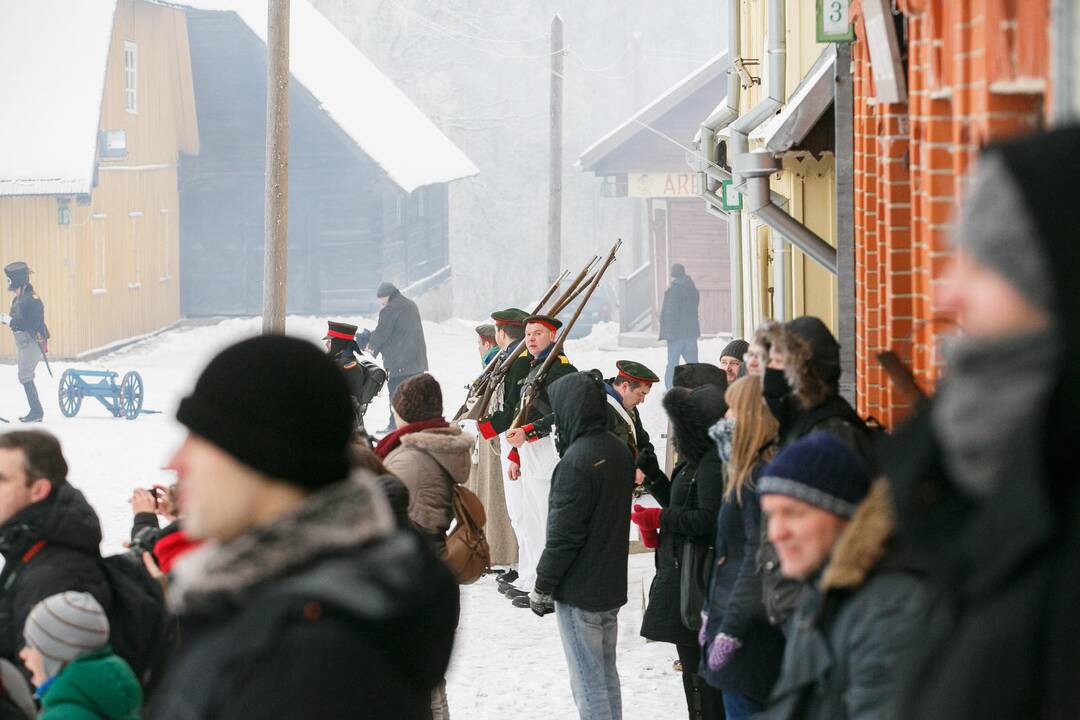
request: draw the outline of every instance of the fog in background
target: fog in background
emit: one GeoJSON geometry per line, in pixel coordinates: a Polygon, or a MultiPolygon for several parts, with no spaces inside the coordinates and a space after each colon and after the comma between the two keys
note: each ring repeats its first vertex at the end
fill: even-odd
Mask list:
{"type": "Polygon", "coordinates": [[[614,300],[615,280],[648,259],[648,235],[641,228],[640,200],[600,197],[602,180],[573,166],[582,151],[726,47],[726,2],[578,0],[572,2],[548,0],[313,0],[314,4],[388,76],[474,161],[481,174],[450,184],[450,249],[456,314],[480,318],[496,306],[523,305],[546,289],[550,24],[556,12],[564,18],[565,59],[563,213],[563,265],[577,269],[591,253],[605,253],[617,236],[627,242],[613,271],[606,277],[607,295],[614,300]]]}

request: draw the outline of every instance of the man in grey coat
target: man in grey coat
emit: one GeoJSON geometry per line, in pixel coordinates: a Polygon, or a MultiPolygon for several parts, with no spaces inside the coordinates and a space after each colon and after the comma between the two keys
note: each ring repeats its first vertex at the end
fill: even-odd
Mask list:
{"type": "MultiPolygon", "coordinates": [[[[415,302],[405,297],[392,283],[384,282],[377,289],[377,298],[382,306],[375,331],[364,331],[361,342],[362,350],[366,346],[373,356],[382,355],[383,366],[388,375],[388,396],[392,400],[399,385],[407,379],[428,370],[426,345],[420,313],[415,302]]],[[[397,428],[392,412],[387,427],[381,434],[387,433],[397,428]]]]}
{"type": "Polygon", "coordinates": [[[900,670],[934,624],[931,614],[932,594],[923,577],[892,551],[893,511],[887,481],[879,480],[871,487],[870,476],[852,451],[828,432],[816,432],[795,442],[780,452],[757,483],[763,512],[768,515],[768,535],[779,555],[782,573],[807,584],[789,625],[781,674],[773,689],[766,720],[892,720],[899,717],[897,709],[905,678],[900,670]]]}

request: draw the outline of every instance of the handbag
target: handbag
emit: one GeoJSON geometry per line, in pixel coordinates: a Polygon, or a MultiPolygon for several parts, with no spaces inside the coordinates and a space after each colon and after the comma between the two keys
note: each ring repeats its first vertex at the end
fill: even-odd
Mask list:
{"type": "Polygon", "coordinates": [[[490,569],[490,551],[483,528],[486,523],[486,514],[482,502],[472,491],[459,484],[455,484],[453,491],[453,509],[455,526],[446,538],[446,562],[459,584],[470,584],[478,580],[485,571],[490,569]]]}
{"type": "MultiPolygon", "coordinates": [[[[686,628],[695,631],[699,630],[702,622],[701,613],[706,601],[709,579],[715,555],[713,544],[703,545],[694,542],[690,537],[684,541],[677,559],[680,576],[680,618],[686,628]]],[[[696,489],[696,477],[691,482],[691,489],[696,489]]]]}

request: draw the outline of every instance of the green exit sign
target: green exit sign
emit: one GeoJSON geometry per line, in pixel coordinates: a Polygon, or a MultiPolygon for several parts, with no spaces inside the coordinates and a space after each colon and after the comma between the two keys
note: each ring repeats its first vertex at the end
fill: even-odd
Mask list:
{"type": "Polygon", "coordinates": [[[853,26],[850,19],[849,6],[849,0],[816,0],[816,38],[818,42],[853,42],[855,38],[853,26]]]}

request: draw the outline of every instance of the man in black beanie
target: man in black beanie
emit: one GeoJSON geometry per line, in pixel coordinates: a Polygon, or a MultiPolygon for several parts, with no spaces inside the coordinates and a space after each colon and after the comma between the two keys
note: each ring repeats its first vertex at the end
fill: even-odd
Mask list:
{"type": "MultiPolygon", "coordinates": [[[[375,331],[363,331],[369,340],[361,346],[375,356],[382,355],[383,364],[388,376],[388,395],[392,400],[399,385],[410,377],[425,372],[429,369],[426,353],[426,343],[419,309],[415,302],[403,296],[396,286],[388,282],[379,284],[376,294],[379,302],[382,306],[375,331]]],[[[385,435],[397,428],[392,412],[388,424],[380,434],[385,435]]]]}
{"type": "Polygon", "coordinates": [[[210,541],[175,565],[169,600],[181,623],[185,643],[156,695],[152,717],[173,719],[199,717],[325,717],[430,718],[430,691],[446,673],[458,611],[457,585],[419,536],[399,529],[386,500],[368,476],[350,478],[349,447],[353,418],[346,380],[333,361],[312,344],[288,337],[266,336],[246,340],[223,351],[203,371],[192,394],[181,402],[176,417],[190,432],[168,465],[177,472],[188,534],[210,541]],[[299,406],[282,387],[305,396],[299,406]]]}
{"type": "Polygon", "coordinates": [[[744,357],[749,349],[749,343],[742,339],[734,339],[725,346],[720,355],[718,366],[725,371],[729,384],[734,383],[741,375],[745,375],[744,364],[744,357]]]}

